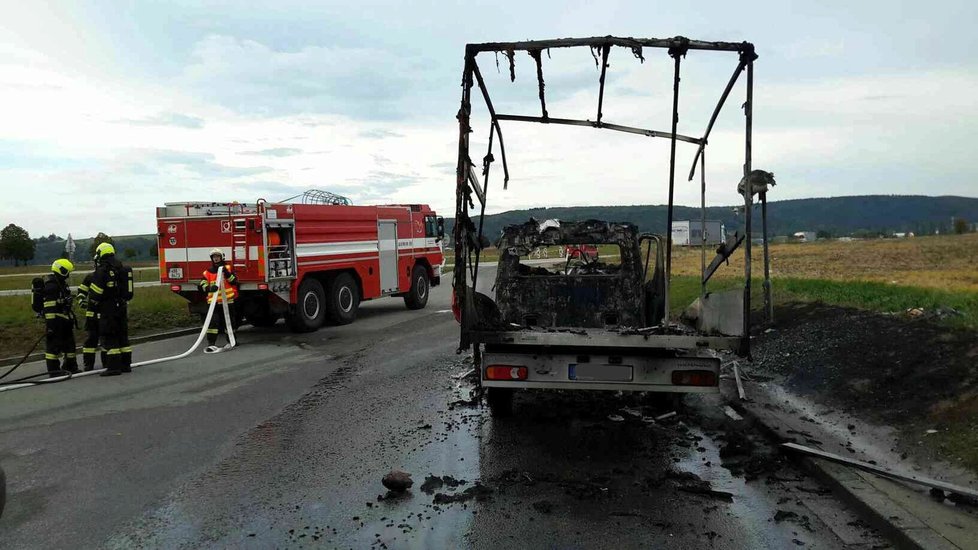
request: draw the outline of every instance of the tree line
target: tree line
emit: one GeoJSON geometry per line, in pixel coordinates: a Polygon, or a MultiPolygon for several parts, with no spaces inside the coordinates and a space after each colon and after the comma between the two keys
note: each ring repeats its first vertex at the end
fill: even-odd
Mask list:
{"type": "MultiPolygon", "coordinates": [[[[56,259],[70,257],[66,248],[67,240],[53,233],[46,236],[31,238],[27,230],[11,222],[0,231],[0,260],[12,261],[15,266],[28,264],[37,257],[38,261],[42,263],[56,259]]],[[[157,244],[153,235],[130,237],[115,239],[101,231],[94,237],[76,240],[75,261],[93,258],[96,247],[105,241],[116,247],[118,256],[130,261],[142,258],[158,258],[157,244]]]]}

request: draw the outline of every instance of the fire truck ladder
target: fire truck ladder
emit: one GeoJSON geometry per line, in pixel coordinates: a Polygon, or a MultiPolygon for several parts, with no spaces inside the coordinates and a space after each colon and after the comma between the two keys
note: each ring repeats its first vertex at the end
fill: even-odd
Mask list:
{"type": "Polygon", "coordinates": [[[232,220],[232,249],[231,258],[233,269],[236,271],[247,268],[248,254],[247,231],[247,223],[245,218],[237,218],[232,220]]]}

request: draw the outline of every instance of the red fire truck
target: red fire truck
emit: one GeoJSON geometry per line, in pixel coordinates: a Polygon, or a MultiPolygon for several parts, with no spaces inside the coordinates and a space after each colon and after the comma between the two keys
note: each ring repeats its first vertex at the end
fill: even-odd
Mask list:
{"type": "Polygon", "coordinates": [[[355,320],[360,302],[384,296],[402,297],[409,309],[425,308],[430,288],[440,283],[444,221],[426,205],[352,206],[348,204],[313,204],[267,203],[262,199],[253,204],[182,202],[157,208],[160,281],[188,300],[191,313],[206,313],[206,295],[196,286],[209,263],[210,250],[220,248],[239,279],[238,318],[255,326],[270,326],[284,316],[289,327],[296,332],[314,331],[324,324],[346,324],[355,320]]]}

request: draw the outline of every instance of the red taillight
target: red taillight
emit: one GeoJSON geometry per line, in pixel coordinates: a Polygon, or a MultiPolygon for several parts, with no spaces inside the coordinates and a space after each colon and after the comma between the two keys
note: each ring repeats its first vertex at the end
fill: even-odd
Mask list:
{"type": "Polygon", "coordinates": [[[672,372],[672,384],[683,386],[717,386],[717,381],[716,375],[713,371],[700,370],[678,370],[672,372]]]}
{"type": "Polygon", "coordinates": [[[459,323],[461,323],[461,311],[455,291],[453,289],[452,296],[451,309],[455,319],[459,323]]]}
{"type": "Polygon", "coordinates": [[[268,290],[268,285],[264,283],[259,283],[257,287],[260,290],[268,290]]]}
{"type": "Polygon", "coordinates": [[[488,380],[525,380],[528,374],[528,370],[525,366],[507,365],[489,365],[485,371],[485,378],[488,380]]]}
{"type": "Polygon", "coordinates": [[[170,289],[174,292],[180,292],[181,290],[181,286],[179,285],[171,285],[170,289]]]}

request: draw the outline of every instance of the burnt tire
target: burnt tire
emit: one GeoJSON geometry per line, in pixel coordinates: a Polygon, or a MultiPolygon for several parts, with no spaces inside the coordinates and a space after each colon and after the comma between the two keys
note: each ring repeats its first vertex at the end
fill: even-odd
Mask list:
{"type": "Polygon", "coordinates": [[[292,332],[313,332],[323,325],[326,316],[327,302],[322,284],[317,279],[305,278],[298,288],[297,302],[287,318],[287,323],[292,332]]]}
{"type": "Polygon", "coordinates": [[[337,325],[344,325],[353,322],[357,316],[360,300],[360,292],[359,287],[352,275],[348,273],[342,273],[333,278],[330,284],[327,299],[327,315],[330,322],[337,325]]]}
{"type": "Polygon", "coordinates": [[[497,418],[510,417],[513,413],[513,400],[514,390],[510,388],[486,387],[486,399],[489,406],[491,416],[497,418]]]}
{"type": "Polygon", "coordinates": [[[414,267],[411,277],[411,287],[408,293],[403,298],[408,309],[415,310],[423,309],[426,305],[428,300],[430,289],[430,282],[427,270],[424,266],[419,265],[414,267]]]}

